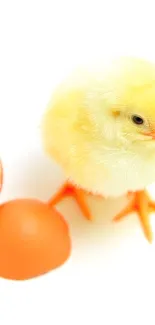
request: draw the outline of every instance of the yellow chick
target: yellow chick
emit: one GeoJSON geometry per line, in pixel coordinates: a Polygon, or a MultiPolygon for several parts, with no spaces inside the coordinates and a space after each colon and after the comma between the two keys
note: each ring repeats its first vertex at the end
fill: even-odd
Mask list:
{"type": "Polygon", "coordinates": [[[62,83],[55,93],[43,118],[42,129],[43,145],[48,155],[52,156],[63,169],[67,179],[66,183],[55,195],[52,200],[52,204],[57,204],[64,196],[69,195],[74,196],[87,219],[91,219],[91,214],[89,208],[86,203],[84,194],[87,192],[105,197],[117,197],[128,193],[132,196],[126,208],[115,217],[115,220],[119,220],[132,211],[137,211],[145,234],[148,240],[152,241],[152,231],[149,219],[149,212],[150,208],[155,208],[155,203],[150,200],[145,190],[147,186],[155,181],[155,65],[142,59],[126,57],[115,60],[103,66],[93,66],[77,70],[62,83]]]}

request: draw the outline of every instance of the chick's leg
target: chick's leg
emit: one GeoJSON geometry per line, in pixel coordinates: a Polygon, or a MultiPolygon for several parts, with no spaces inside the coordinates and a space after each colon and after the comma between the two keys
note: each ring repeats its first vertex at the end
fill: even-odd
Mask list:
{"type": "Polygon", "coordinates": [[[92,219],[90,211],[85,200],[85,196],[86,192],[83,190],[79,188],[77,188],[71,184],[67,183],[65,183],[60,189],[52,198],[49,203],[52,205],[56,205],[57,204],[66,197],[70,196],[74,197],[83,214],[86,219],[90,220],[92,219]]]}
{"type": "Polygon", "coordinates": [[[126,207],[126,208],[121,211],[114,219],[114,221],[118,221],[120,220],[130,213],[135,211],[136,213],[137,211],[143,230],[146,237],[149,242],[152,242],[153,236],[153,235],[149,218],[149,214],[150,210],[155,210],[155,203],[151,201],[146,191],[138,191],[138,192],[131,194],[130,193],[131,198],[130,201],[126,207]]]}

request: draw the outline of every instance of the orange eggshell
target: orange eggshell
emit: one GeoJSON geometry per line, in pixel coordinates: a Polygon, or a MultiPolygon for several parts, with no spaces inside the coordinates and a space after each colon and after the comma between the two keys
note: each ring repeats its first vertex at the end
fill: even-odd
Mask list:
{"type": "Polygon", "coordinates": [[[69,257],[71,249],[71,244],[68,227],[62,216],[52,207],[40,201],[28,199],[21,199],[7,202],[0,206],[0,276],[8,279],[19,280],[24,280],[38,276],[58,267],[64,263],[69,257]]]}

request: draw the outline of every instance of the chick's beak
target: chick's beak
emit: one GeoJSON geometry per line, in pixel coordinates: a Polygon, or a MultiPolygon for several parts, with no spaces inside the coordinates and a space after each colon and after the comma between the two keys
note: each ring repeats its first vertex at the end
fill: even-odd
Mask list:
{"type": "Polygon", "coordinates": [[[151,132],[150,135],[152,138],[153,139],[155,140],[155,132],[151,132]]]}
{"type": "Polygon", "coordinates": [[[155,139],[155,132],[151,132],[150,137],[151,135],[152,139],[155,139]]]}
{"type": "Polygon", "coordinates": [[[154,141],[155,139],[155,131],[153,131],[149,132],[143,133],[143,135],[147,136],[153,139],[154,141]]]}

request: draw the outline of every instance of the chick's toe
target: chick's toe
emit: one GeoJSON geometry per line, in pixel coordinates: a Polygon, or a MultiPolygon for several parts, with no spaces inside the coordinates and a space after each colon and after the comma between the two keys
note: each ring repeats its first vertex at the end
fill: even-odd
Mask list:
{"type": "Polygon", "coordinates": [[[150,222],[149,214],[150,210],[155,210],[155,202],[151,201],[146,191],[139,191],[132,194],[130,193],[131,198],[129,202],[125,208],[119,213],[115,216],[114,221],[118,221],[120,220],[129,214],[129,213],[136,212],[138,213],[139,219],[141,223],[143,231],[147,240],[151,243],[153,239],[153,235],[152,228],[150,222]]]}
{"type": "Polygon", "coordinates": [[[55,205],[57,204],[66,197],[70,196],[74,197],[82,213],[86,219],[91,220],[92,220],[92,218],[90,210],[86,202],[85,196],[86,192],[83,190],[79,188],[78,188],[71,184],[67,182],[56,192],[56,194],[51,198],[50,203],[51,205],[55,205]]]}

